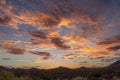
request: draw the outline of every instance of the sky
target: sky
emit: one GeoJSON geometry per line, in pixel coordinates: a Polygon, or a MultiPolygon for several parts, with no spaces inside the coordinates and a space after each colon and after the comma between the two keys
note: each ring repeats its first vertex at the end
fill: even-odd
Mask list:
{"type": "Polygon", "coordinates": [[[0,0],[0,66],[12,67],[19,68],[30,68],[49,69],[58,67],[62,66],[63,67],[73,68],[86,67],[102,67],[107,66],[114,62],[118,60],[120,60],[120,0],[0,0]]]}

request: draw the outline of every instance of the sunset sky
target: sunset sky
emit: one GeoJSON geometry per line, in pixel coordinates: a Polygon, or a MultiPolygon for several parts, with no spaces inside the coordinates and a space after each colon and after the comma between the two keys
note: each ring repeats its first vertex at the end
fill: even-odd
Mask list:
{"type": "Polygon", "coordinates": [[[88,67],[103,67],[108,65],[120,59],[120,0],[0,0],[0,66],[14,67],[16,68],[20,67],[21,68],[33,68],[48,69],[57,67],[61,66],[71,68],[78,68],[83,66],[88,67]]]}

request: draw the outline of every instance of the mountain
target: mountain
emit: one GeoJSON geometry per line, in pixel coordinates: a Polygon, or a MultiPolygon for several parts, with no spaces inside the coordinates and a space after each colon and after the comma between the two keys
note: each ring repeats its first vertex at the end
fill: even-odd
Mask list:
{"type": "Polygon", "coordinates": [[[59,67],[51,69],[48,70],[58,71],[61,71],[72,70],[72,69],[66,67],[60,66],[59,67]]]}
{"type": "Polygon", "coordinates": [[[57,68],[51,69],[46,70],[33,68],[29,69],[15,68],[8,68],[0,66],[0,71],[2,70],[6,70],[12,72],[16,75],[19,76],[23,76],[28,75],[26,76],[31,76],[33,80],[37,77],[37,78],[39,77],[46,78],[43,80],[53,80],[53,78],[61,78],[66,79],[64,78],[70,79],[77,76],[81,76],[79,75],[84,76],[89,77],[89,78],[94,76],[95,77],[106,77],[115,76],[119,76],[120,74],[120,60],[117,61],[106,67],[100,68],[92,68],[80,67],[82,68],[71,69],[64,67],[61,66],[57,68]]]}
{"type": "Polygon", "coordinates": [[[120,60],[117,61],[108,66],[109,67],[120,67],[120,60]]]}

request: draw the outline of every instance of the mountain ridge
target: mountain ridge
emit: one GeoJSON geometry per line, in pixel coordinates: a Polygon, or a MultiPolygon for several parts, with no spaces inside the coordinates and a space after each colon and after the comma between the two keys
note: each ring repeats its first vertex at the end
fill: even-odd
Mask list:
{"type": "MultiPolygon", "coordinates": [[[[65,69],[68,70],[72,70],[83,69],[81,70],[86,69],[100,69],[98,68],[93,68],[83,67],[85,66],[73,69],[61,66],[58,67],[50,69],[42,69],[34,68],[30,68],[28,69],[41,70],[59,70],[57,69],[62,70],[62,69],[65,70],[65,69]]],[[[120,65],[120,60],[118,60],[116,61],[111,64],[105,67],[119,67],[120,65]]],[[[0,66],[0,69],[25,69],[23,68],[16,68],[12,67],[8,68],[10,67],[0,66]]],[[[99,67],[102,68],[106,68],[104,67],[99,67]]]]}

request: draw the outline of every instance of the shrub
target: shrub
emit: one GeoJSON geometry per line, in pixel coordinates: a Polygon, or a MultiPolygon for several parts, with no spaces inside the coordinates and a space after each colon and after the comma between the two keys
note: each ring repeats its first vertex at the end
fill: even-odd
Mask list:
{"type": "Polygon", "coordinates": [[[87,80],[87,78],[85,77],[81,77],[79,76],[72,79],[73,80],[87,80]]]}
{"type": "Polygon", "coordinates": [[[22,76],[18,77],[13,74],[12,72],[6,71],[1,71],[0,74],[0,80],[30,80],[30,78],[26,76],[22,76]]]}

